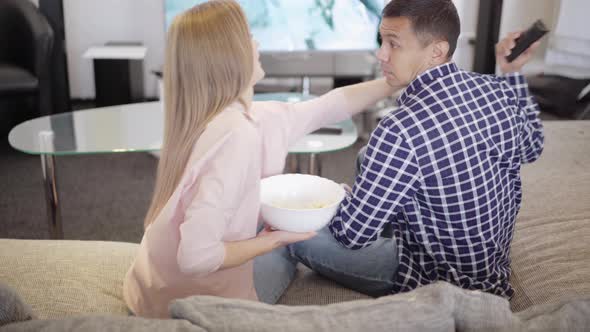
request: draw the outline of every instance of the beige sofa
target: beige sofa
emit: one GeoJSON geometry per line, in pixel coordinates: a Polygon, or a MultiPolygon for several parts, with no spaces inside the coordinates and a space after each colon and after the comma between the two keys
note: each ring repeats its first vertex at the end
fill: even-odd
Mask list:
{"type": "MultiPolygon", "coordinates": [[[[590,297],[590,121],[546,122],[546,142],[544,154],[536,163],[524,166],[522,171],[524,194],[522,208],[518,216],[512,249],[512,283],[517,293],[511,302],[512,311],[520,311],[537,304],[554,303],[579,297],[590,297]]],[[[93,313],[128,315],[122,296],[122,280],[137,248],[137,244],[109,242],[18,240],[1,239],[0,244],[0,281],[13,287],[32,308],[38,318],[55,318],[93,313]]],[[[306,304],[324,304],[359,299],[365,296],[343,288],[301,267],[298,277],[280,300],[281,304],[299,305],[306,304]]]]}

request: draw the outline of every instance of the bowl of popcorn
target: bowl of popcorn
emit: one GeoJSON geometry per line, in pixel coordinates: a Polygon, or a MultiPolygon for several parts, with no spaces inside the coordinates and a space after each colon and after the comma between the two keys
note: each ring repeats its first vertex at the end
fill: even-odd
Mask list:
{"type": "Polygon", "coordinates": [[[295,232],[305,232],[316,231],[326,226],[337,212],[340,202],[345,198],[345,192],[341,185],[331,180],[317,176],[300,174],[282,174],[263,179],[261,183],[261,215],[264,221],[274,229],[295,232]]]}

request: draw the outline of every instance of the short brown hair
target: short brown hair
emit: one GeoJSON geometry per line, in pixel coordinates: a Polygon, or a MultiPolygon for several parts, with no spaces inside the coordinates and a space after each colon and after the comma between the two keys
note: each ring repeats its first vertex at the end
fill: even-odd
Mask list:
{"type": "Polygon", "coordinates": [[[408,18],[412,24],[412,28],[423,45],[427,45],[433,41],[433,38],[447,41],[449,45],[448,58],[452,57],[456,48],[457,42],[460,32],[460,20],[455,6],[451,0],[391,0],[383,10],[383,18],[404,17],[408,18]]]}

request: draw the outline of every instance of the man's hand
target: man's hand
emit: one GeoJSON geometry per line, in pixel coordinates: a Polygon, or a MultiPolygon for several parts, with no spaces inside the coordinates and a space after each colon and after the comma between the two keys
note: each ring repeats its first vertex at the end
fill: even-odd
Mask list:
{"type": "Polygon", "coordinates": [[[522,31],[517,32],[513,32],[501,40],[496,45],[496,62],[499,66],[503,74],[506,74],[514,72],[520,72],[523,66],[532,58],[534,53],[540,44],[540,41],[533,43],[530,47],[514,60],[512,62],[508,62],[505,58],[509,55],[516,44],[516,39],[521,35],[522,31]]]}
{"type": "Polygon", "coordinates": [[[264,228],[257,236],[259,238],[263,238],[271,241],[272,245],[272,250],[289,244],[307,240],[313,237],[318,234],[316,232],[300,233],[275,230],[271,229],[267,224],[264,228]]]}

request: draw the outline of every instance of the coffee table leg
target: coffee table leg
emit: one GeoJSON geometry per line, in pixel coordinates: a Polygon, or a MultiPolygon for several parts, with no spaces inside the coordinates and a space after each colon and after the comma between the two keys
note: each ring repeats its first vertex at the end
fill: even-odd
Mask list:
{"type": "Polygon", "coordinates": [[[321,176],[321,162],[318,154],[312,153],[311,153],[309,157],[309,174],[314,175],[321,176]]]}
{"type": "Polygon", "coordinates": [[[63,239],[64,237],[62,227],[61,213],[59,197],[56,180],[55,160],[53,155],[45,154],[41,154],[41,160],[45,190],[49,228],[49,234],[51,239],[63,239]]]}

